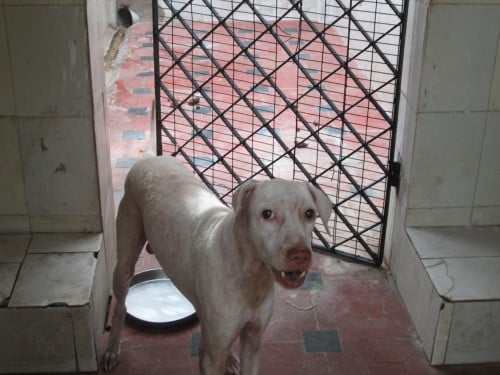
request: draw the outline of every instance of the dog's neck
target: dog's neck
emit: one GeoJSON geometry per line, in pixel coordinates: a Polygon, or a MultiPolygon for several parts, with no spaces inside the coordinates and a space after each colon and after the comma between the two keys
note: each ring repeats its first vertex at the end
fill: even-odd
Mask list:
{"type": "MultiPolygon", "coordinates": [[[[226,218],[225,225],[229,226],[233,235],[225,237],[224,241],[230,241],[225,248],[232,252],[232,256],[225,258],[230,260],[234,265],[236,278],[246,300],[253,307],[259,306],[267,296],[274,289],[274,278],[271,269],[261,258],[258,250],[255,246],[254,242],[246,230],[243,230],[246,223],[242,222],[241,218],[237,218],[235,213],[230,213],[226,218]]],[[[232,267],[232,265],[227,266],[232,267]]]]}

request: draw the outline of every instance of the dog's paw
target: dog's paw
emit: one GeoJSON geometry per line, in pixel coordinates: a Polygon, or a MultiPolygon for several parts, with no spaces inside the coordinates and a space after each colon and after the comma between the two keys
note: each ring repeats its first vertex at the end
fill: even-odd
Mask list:
{"type": "Polygon", "coordinates": [[[228,357],[226,364],[226,369],[224,373],[224,375],[240,375],[240,363],[239,359],[236,355],[232,354],[228,357]]]}
{"type": "Polygon", "coordinates": [[[107,349],[102,356],[101,361],[101,366],[104,371],[108,372],[112,370],[117,364],[119,360],[119,353],[110,349],[107,349]]]}

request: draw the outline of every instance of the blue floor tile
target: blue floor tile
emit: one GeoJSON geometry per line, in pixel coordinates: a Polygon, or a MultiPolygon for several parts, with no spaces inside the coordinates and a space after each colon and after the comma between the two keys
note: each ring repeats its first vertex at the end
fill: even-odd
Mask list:
{"type": "MultiPolygon", "coordinates": [[[[264,85],[258,85],[253,88],[254,91],[260,93],[268,93],[269,91],[269,87],[264,85]]],[[[250,88],[251,90],[251,87],[250,88]]]]}
{"type": "Polygon", "coordinates": [[[257,105],[255,108],[260,112],[265,112],[274,113],[275,109],[274,105],[257,105]]]}
{"type": "Polygon", "coordinates": [[[208,106],[195,106],[197,107],[193,107],[193,112],[199,114],[208,114],[212,113],[212,107],[208,106]]]}
{"type": "Polygon", "coordinates": [[[304,283],[300,288],[302,290],[306,290],[310,291],[315,290],[323,290],[324,286],[322,278],[320,272],[310,272],[307,276],[307,277],[304,283]]]}
{"type": "Polygon", "coordinates": [[[331,136],[339,136],[341,135],[349,132],[348,129],[344,128],[337,127],[331,126],[326,126],[328,127],[324,127],[323,129],[326,133],[327,134],[331,136]]]}
{"type": "Polygon", "coordinates": [[[343,352],[342,346],[339,334],[337,330],[328,330],[326,331],[307,331],[303,332],[303,338],[305,346],[306,352],[311,353],[343,352]]]}
{"type": "Polygon", "coordinates": [[[193,333],[191,339],[191,357],[195,357],[199,356],[199,350],[201,339],[201,333],[193,333]]]}
{"type": "Polygon", "coordinates": [[[252,68],[254,69],[247,69],[245,72],[245,73],[251,75],[260,76],[264,75],[256,68],[252,68]]]}
{"type": "Polygon", "coordinates": [[[132,90],[133,94],[148,94],[152,93],[152,88],[146,87],[143,87],[139,88],[135,88],[132,90]]]}
{"type": "Polygon", "coordinates": [[[255,32],[251,29],[248,29],[240,28],[238,29],[238,33],[245,34],[252,33],[255,32]]]}
{"type": "Polygon", "coordinates": [[[210,129],[204,129],[198,132],[195,132],[195,131],[193,128],[192,133],[194,136],[200,136],[202,135],[206,137],[207,138],[213,138],[213,131],[210,129]]]}
{"type": "Polygon", "coordinates": [[[196,166],[201,167],[208,167],[212,165],[213,161],[213,160],[212,156],[194,156],[196,157],[191,157],[191,159],[196,166]]]}
{"type": "Polygon", "coordinates": [[[128,114],[137,115],[146,115],[148,111],[148,108],[146,107],[136,107],[134,108],[129,108],[128,110],[128,114]]]}
{"type": "MultiPolygon", "coordinates": [[[[262,136],[272,137],[272,135],[270,131],[266,128],[262,128],[256,133],[262,136]]],[[[277,128],[274,129],[275,134],[276,134],[281,137],[282,134],[281,129],[277,128]]]]}
{"type": "Polygon", "coordinates": [[[141,158],[119,158],[116,163],[115,167],[118,168],[130,168],[141,158]]]}
{"type": "Polygon", "coordinates": [[[124,194],[124,190],[122,189],[114,189],[114,201],[116,205],[118,205],[122,198],[124,194]]]}
{"type": "Polygon", "coordinates": [[[135,75],[138,77],[145,77],[154,76],[154,71],[146,71],[144,72],[139,72],[135,75]]]}
{"type": "Polygon", "coordinates": [[[261,57],[257,54],[255,54],[249,53],[250,57],[250,59],[248,55],[249,54],[246,54],[242,57],[246,60],[250,60],[251,57],[252,61],[255,60],[259,59],[261,57]]]}
{"type": "Polygon", "coordinates": [[[201,70],[199,71],[193,71],[193,76],[209,76],[211,75],[210,71],[206,70],[201,70]]]}
{"type": "Polygon", "coordinates": [[[143,140],[145,137],[145,133],[144,131],[136,130],[127,130],[122,132],[122,140],[143,140]]]}

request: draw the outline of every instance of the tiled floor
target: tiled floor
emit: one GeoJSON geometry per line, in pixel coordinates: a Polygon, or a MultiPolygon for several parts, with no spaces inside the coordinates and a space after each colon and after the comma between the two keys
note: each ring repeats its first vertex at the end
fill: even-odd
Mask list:
{"type": "MultiPolygon", "coordinates": [[[[332,257],[315,254],[314,268],[305,285],[300,290],[290,291],[277,287],[274,316],[265,334],[261,359],[261,374],[313,374],[317,375],[336,374],[342,375],[395,374],[415,375],[438,374],[500,374],[500,365],[463,366],[443,368],[434,368],[428,365],[418,337],[407,313],[400,301],[388,274],[384,271],[342,261],[332,257]]],[[[116,82],[110,89],[108,118],[114,188],[117,201],[121,197],[124,178],[131,165],[142,156],[149,136],[149,109],[153,95],[151,22],[139,22],[129,29],[122,48],[123,54],[117,62],[119,68],[116,82]]],[[[198,374],[197,355],[200,327],[195,323],[176,332],[144,329],[128,324],[123,335],[121,361],[112,374],[198,374]]],[[[137,271],[157,267],[155,259],[145,252],[137,264],[137,271]]]]}

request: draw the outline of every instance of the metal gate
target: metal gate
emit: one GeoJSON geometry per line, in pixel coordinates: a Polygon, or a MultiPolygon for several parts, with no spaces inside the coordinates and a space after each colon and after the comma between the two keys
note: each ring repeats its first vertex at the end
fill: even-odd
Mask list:
{"type": "Polygon", "coordinates": [[[367,0],[363,1],[329,0],[308,1],[292,0],[155,0],[153,7],[158,154],[172,154],[185,161],[219,198],[229,205],[234,188],[249,178],[283,178],[308,181],[318,186],[331,198],[334,212],[328,225],[331,237],[319,223],[314,232],[313,244],[317,250],[340,254],[369,264],[380,265],[383,259],[386,216],[390,186],[396,184],[392,147],[396,126],[406,0],[367,0]]]}

